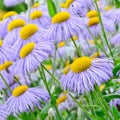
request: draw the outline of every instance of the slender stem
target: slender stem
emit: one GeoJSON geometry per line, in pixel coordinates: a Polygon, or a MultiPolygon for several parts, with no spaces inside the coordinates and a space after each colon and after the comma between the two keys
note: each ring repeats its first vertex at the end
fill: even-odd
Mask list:
{"type": "Polygon", "coordinates": [[[48,86],[46,78],[44,71],[44,69],[41,65],[42,73],[39,67],[38,69],[41,76],[42,77],[44,78],[42,79],[45,85],[50,96],[52,102],[56,110],[56,112],[58,116],[59,120],[62,120],[60,114],[56,105],[56,101],[54,97],[52,95],[48,86]]]}
{"type": "Polygon", "coordinates": [[[3,89],[4,92],[7,97],[9,97],[9,96],[5,89],[3,89]]]}
{"type": "Polygon", "coordinates": [[[16,81],[19,85],[23,85],[22,84],[17,78],[18,77],[14,77],[15,83],[16,81]]]}
{"type": "Polygon", "coordinates": [[[101,16],[99,8],[97,2],[97,0],[95,0],[95,4],[97,8],[99,18],[102,29],[102,32],[107,45],[111,56],[113,59],[113,60],[115,63],[116,65],[116,61],[115,60],[112,52],[110,43],[108,41],[104,27],[101,16]]]}
{"type": "Polygon", "coordinates": [[[91,119],[92,120],[96,120],[93,115],[90,114],[85,108],[86,107],[84,107],[79,103],[81,102],[78,102],[69,92],[69,94],[76,104],[88,115],[91,119]]]}
{"type": "Polygon", "coordinates": [[[81,51],[80,50],[74,40],[72,36],[71,37],[72,41],[76,49],[78,56],[81,57],[82,55],[81,51]]]}
{"type": "Polygon", "coordinates": [[[3,81],[6,86],[10,91],[12,94],[12,91],[10,87],[6,81],[1,73],[0,72],[0,77],[1,77],[3,81]]]}
{"type": "Polygon", "coordinates": [[[60,85],[60,83],[58,79],[49,71],[47,70],[45,66],[41,64],[41,65],[44,69],[55,81],[57,83],[60,85]]]}

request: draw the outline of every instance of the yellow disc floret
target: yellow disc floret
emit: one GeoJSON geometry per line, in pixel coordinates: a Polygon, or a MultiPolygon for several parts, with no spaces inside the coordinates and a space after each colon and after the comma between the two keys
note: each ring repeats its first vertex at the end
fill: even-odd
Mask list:
{"type": "Polygon", "coordinates": [[[69,70],[70,72],[71,66],[72,65],[70,65],[66,66],[63,70],[63,74],[65,75],[68,74],[69,70]]]}
{"type": "Polygon", "coordinates": [[[0,46],[1,48],[3,44],[3,40],[0,40],[0,46]]]}
{"type": "Polygon", "coordinates": [[[91,58],[84,56],[85,57],[78,58],[73,62],[71,66],[71,70],[76,73],[78,73],[82,72],[86,70],[90,67],[92,63],[91,58]]]}
{"type": "Polygon", "coordinates": [[[60,5],[61,8],[65,8],[65,4],[63,3],[61,4],[60,5]]]}
{"type": "Polygon", "coordinates": [[[32,12],[30,15],[30,19],[32,20],[42,17],[43,14],[42,11],[37,10],[37,11],[32,12]]]}
{"type": "Polygon", "coordinates": [[[70,18],[70,14],[67,12],[59,12],[59,13],[55,15],[52,19],[52,23],[54,24],[57,23],[61,23],[69,19],[70,18]]]}
{"type": "Polygon", "coordinates": [[[95,25],[99,23],[99,17],[92,17],[94,18],[90,18],[89,22],[88,20],[88,25],[89,27],[95,25]]]}
{"type": "Polygon", "coordinates": [[[58,105],[63,102],[67,99],[67,95],[65,94],[64,94],[63,95],[59,97],[56,101],[57,106],[58,105]]]}
{"type": "Polygon", "coordinates": [[[14,29],[20,27],[22,27],[26,24],[24,20],[22,19],[16,19],[14,20],[9,23],[7,28],[8,32],[9,32],[14,29]]]}
{"type": "Polygon", "coordinates": [[[36,33],[38,30],[38,26],[34,24],[27,24],[29,25],[25,25],[20,31],[20,37],[24,40],[26,40],[36,33]]]}
{"type": "Polygon", "coordinates": [[[95,17],[99,15],[98,14],[96,10],[92,10],[88,12],[86,16],[89,18],[95,17]]]}
{"type": "Polygon", "coordinates": [[[52,65],[47,65],[45,66],[47,70],[52,70],[52,65]]]}
{"type": "Polygon", "coordinates": [[[65,42],[61,42],[56,46],[59,48],[65,46],[65,42]]]}
{"type": "Polygon", "coordinates": [[[3,20],[12,16],[16,15],[18,14],[14,11],[10,11],[10,12],[5,13],[3,17],[3,20]]]}
{"type": "Polygon", "coordinates": [[[25,85],[22,85],[17,87],[13,90],[12,95],[12,96],[17,97],[18,97],[25,93],[29,88],[29,87],[25,85]]]}
{"type": "Polygon", "coordinates": [[[4,70],[8,70],[8,68],[14,63],[11,61],[6,61],[2,64],[0,64],[0,71],[4,70]]]}
{"type": "Polygon", "coordinates": [[[35,43],[33,42],[31,42],[22,47],[22,49],[20,51],[20,57],[23,58],[24,58],[32,52],[35,46],[35,43]]]}
{"type": "Polygon", "coordinates": [[[72,38],[74,41],[78,40],[78,36],[72,36],[72,38]]]}
{"type": "Polygon", "coordinates": [[[40,6],[40,4],[39,3],[35,3],[32,7],[32,8],[36,8],[40,6]]]}
{"type": "Polygon", "coordinates": [[[103,9],[106,11],[108,11],[112,9],[112,7],[111,6],[107,6],[103,9]]]}
{"type": "Polygon", "coordinates": [[[75,1],[73,0],[67,0],[65,4],[65,8],[68,9],[70,5],[75,1]]]}
{"type": "Polygon", "coordinates": [[[101,91],[105,88],[105,84],[101,84],[103,85],[100,85],[99,90],[101,91]]]}

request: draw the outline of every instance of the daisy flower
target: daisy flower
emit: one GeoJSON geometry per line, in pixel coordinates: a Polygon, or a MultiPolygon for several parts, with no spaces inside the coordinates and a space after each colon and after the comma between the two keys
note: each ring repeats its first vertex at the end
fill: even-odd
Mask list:
{"type": "Polygon", "coordinates": [[[111,41],[112,45],[117,46],[119,46],[120,44],[120,33],[119,33],[114,36],[113,37],[110,41],[111,41]]]}
{"type": "Polygon", "coordinates": [[[4,4],[8,7],[14,6],[20,3],[25,2],[25,0],[4,0],[4,4]]]}
{"type": "Polygon", "coordinates": [[[41,63],[45,60],[48,59],[48,58],[52,51],[53,47],[53,46],[52,42],[48,41],[43,41],[45,42],[40,42],[36,44],[37,43],[31,42],[27,44],[22,47],[19,54],[20,58],[14,65],[14,68],[13,68],[16,72],[14,73],[27,74],[35,70],[39,67],[40,63],[41,63]]]}
{"type": "Polygon", "coordinates": [[[33,23],[38,25],[42,28],[48,28],[51,24],[51,20],[50,16],[43,14],[45,13],[39,10],[37,10],[32,12],[31,13],[30,15],[31,23],[33,23]]]}
{"type": "Polygon", "coordinates": [[[103,83],[106,82],[113,76],[112,71],[114,66],[113,65],[113,61],[109,59],[105,58],[105,59],[98,58],[94,59],[92,59],[89,57],[84,56],[84,57],[79,58],[75,59],[73,63],[71,65],[70,70],[65,74],[67,75],[62,76],[61,80],[60,80],[62,85],[65,90],[68,89],[69,91],[73,91],[78,93],[79,94],[84,94],[85,91],[89,92],[94,90],[94,85],[98,84],[96,85],[100,86],[102,82],[103,83]]]}
{"type": "Polygon", "coordinates": [[[8,24],[17,16],[17,13],[15,11],[11,11],[6,13],[5,13],[3,17],[3,19],[0,23],[0,27],[1,25],[0,30],[0,38],[2,38],[3,39],[8,32],[7,29],[8,24]]]}
{"type": "Polygon", "coordinates": [[[20,29],[26,24],[25,20],[21,19],[15,19],[13,20],[9,23],[7,28],[8,32],[4,39],[4,44],[10,45],[13,46],[17,40],[19,35],[20,29]]]}
{"type": "Polygon", "coordinates": [[[69,39],[70,38],[76,34],[77,34],[82,31],[82,22],[81,18],[70,15],[70,13],[66,12],[60,12],[56,14],[52,19],[52,24],[48,30],[47,33],[47,39],[57,41],[55,42],[60,42],[60,41],[69,39]]]}
{"type": "Polygon", "coordinates": [[[19,114],[25,112],[29,112],[31,108],[32,112],[34,109],[34,107],[36,107],[40,109],[42,106],[43,105],[39,102],[43,101],[46,102],[49,100],[49,96],[47,92],[46,91],[42,89],[37,87],[31,88],[29,88],[29,87],[25,85],[21,85],[21,86],[16,87],[13,91],[11,96],[10,97],[7,101],[6,103],[7,109],[10,113],[10,114],[14,113],[12,114],[16,116],[19,114]]]}
{"type": "Polygon", "coordinates": [[[39,28],[40,27],[35,24],[28,24],[24,26],[23,26],[20,30],[18,38],[16,42],[12,47],[11,49],[14,51],[15,51],[15,55],[18,56],[21,48],[26,44],[30,42],[34,42],[37,43],[41,40],[45,40],[45,31],[44,30],[39,28]]]}

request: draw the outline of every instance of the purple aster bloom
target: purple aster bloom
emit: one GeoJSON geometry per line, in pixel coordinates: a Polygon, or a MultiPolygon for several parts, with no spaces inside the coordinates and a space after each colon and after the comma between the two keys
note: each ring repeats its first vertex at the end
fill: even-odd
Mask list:
{"type": "MultiPolygon", "coordinates": [[[[102,32],[101,26],[99,22],[99,17],[95,16],[97,17],[93,17],[89,19],[86,19],[85,22],[86,26],[89,26],[89,29],[94,36],[95,38],[96,36],[96,38],[102,34],[101,30],[102,32]]],[[[104,26],[104,28],[107,33],[115,32],[116,29],[115,28],[114,22],[104,17],[102,17],[102,21],[104,26]]],[[[93,38],[89,32],[87,28],[86,28],[84,32],[84,36],[88,39],[93,39],[93,38]]]]}
{"type": "Polygon", "coordinates": [[[9,11],[11,12],[7,12],[3,17],[3,19],[0,23],[0,27],[1,25],[0,30],[0,38],[2,38],[3,39],[7,33],[8,32],[7,29],[8,24],[14,19],[18,16],[16,12],[12,11],[9,11]]]}
{"type": "Polygon", "coordinates": [[[9,113],[14,115],[16,116],[21,113],[25,112],[29,112],[31,108],[32,112],[34,109],[34,107],[36,107],[40,109],[42,106],[41,102],[40,104],[41,101],[48,102],[49,98],[49,95],[48,94],[44,89],[35,87],[33,88],[29,88],[29,87],[25,85],[21,85],[21,86],[16,87],[13,91],[12,95],[10,97],[7,101],[6,103],[7,109],[7,111],[11,112],[9,113]]]}
{"type": "Polygon", "coordinates": [[[45,14],[43,14],[45,13],[39,10],[35,10],[37,11],[31,12],[30,16],[31,20],[31,23],[37,24],[38,25],[42,28],[48,28],[51,24],[51,20],[50,16],[49,16],[45,14]]]}
{"type": "Polygon", "coordinates": [[[57,103],[58,108],[60,111],[65,110],[69,110],[75,107],[77,107],[75,103],[72,99],[68,94],[64,92],[65,93],[60,94],[60,95],[56,101],[57,103]]]}
{"type": "Polygon", "coordinates": [[[111,10],[106,13],[105,12],[105,17],[113,21],[115,24],[119,24],[120,22],[120,9],[115,9],[111,10]]]}
{"type": "Polygon", "coordinates": [[[0,105],[0,120],[6,120],[9,115],[5,106],[4,105],[0,105]]]}
{"type": "Polygon", "coordinates": [[[119,47],[120,43],[120,33],[117,34],[110,40],[112,44],[112,45],[117,46],[118,45],[119,47]]]}
{"type": "Polygon", "coordinates": [[[70,13],[66,12],[61,12],[57,14],[52,18],[52,24],[48,30],[47,33],[47,39],[56,41],[57,42],[58,42],[69,39],[72,36],[76,34],[77,34],[82,31],[83,24],[81,18],[70,15],[70,13]]]}
{"type": "Polygon", "coordinates": [[[65,90],[68,89],[69,91],[73,91],[78,93],[79,94],[84,94],[85,91],[89,92],[94,90],[94,85],[96,85],[97,83],[98,87],[102,83],[106,82],[113,76],[112,71],[114,67],[113,65],[113,61],[109,59],[105,58],[105,59],[98,58],[94,59],[92,59],[88,57],[80,57],[82,58],[77,58],[72,64],[70,69],[67,73],[67,74],[62,76],[61,80],[60,80],[62,85],[65,90]]]}
{"type": "Polygon", "coordinates": [[[14,6],[25,1],[26,0],[4,0],[4,4],[8,7],[14,6]]]}
{"type": "Polygon", "coordinates": [[[36,44],[37,43],[31,42],[22,47],[22,49],[21,49],[19,54],[20,58],[13,66],[14,66],[13,68],[15,71],[15,73],[26,74],[35,70],[39,67],[40,63],[47,59],[48,59],[48,58],[51,53],[53,49],[53,43],[49,41],[42,41],[44,42],[40,42],[36,44]]]}
{"type": "Polygon", "coordinates": [[[40,27],[35,24],[28,24],[23,27],[21,29],[19,33],[18,39],[17,40],[14,45],[13,45],[11,49],[14,51],[15,51],[15,56],[19,56],[20,49],[26,44],[30,42],[33,42],[38,43],[38,42],[43,40],[44,42],[45,38],[45,30],[41,29],[40,27]]]}
{"type": "Polygon", "coordinates": [[[4,39],[4,44],[8,45],[13,46],[17,40],[19,35],[19,33],[21,29],[26,23],[23,19],[17,19],[19,18],[12,20],[8,25],[7,29],[8,31],[8,32],[4,39]]]}

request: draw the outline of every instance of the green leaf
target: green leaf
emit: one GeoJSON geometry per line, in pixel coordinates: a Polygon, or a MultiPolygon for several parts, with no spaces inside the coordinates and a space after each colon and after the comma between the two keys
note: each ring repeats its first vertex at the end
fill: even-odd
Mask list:
{"type": "Polygon", "coordinates": [[[116,120],[119,120],[120,116],[120,114],[116,107],[114,105],[112,108],[112,112],[116,119],[116,120]],[[119,119],[117,119],[117,118],[118,118],[119,119]]]}
{"type": "Polygon", "coordinates": [[[115,0],[115,4],[116,8],[120,8],[120,1],[119,0],[115,0]]]}
{"type": "Polygon", "coordinates": [[[51,0],[47,0],[48,11],[51,17],[52,17],[57,13],[55,5],[53,1],[51,0]]]}
{"type": "Polygon", "coordinates": [[[120,98],[120,95],[118,94],[106,94],[108,95],[104,95],[104,99],[105,98],[107,102],[110,102],[110,100],[120,98]]]}
{"type": "Polygon", "coordinates": [[[117,76],[117,74],[120,69],[120,62],[118,65],[117,64],[113,70],[113,75],[116,76],[117,76]]]}

